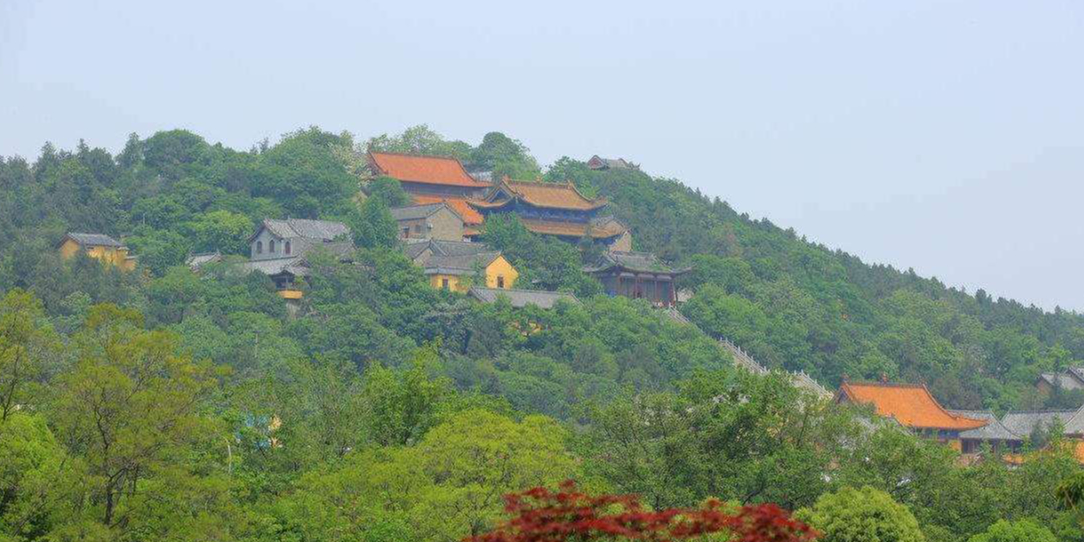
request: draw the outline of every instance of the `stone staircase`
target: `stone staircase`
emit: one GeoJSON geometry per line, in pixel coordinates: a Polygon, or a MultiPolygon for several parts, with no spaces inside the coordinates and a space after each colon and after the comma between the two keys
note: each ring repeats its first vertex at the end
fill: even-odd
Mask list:
{"type": "MultiPolygon", "coordinates": [[[[724,337],[717,340],[720,345],[732,355],[736,366],[757,375],[766,375],[771,371],[757,362],[752,356],[730,340],[724,337]]],[[[823,398],[831,398],[834,394],[803,371],[789,373],[795,386],[809,391],[823,398]]],[[[691,326],[704,333],[700,328],[674,308],[664,309],[666,315],[677,322],[691,326]]]]}

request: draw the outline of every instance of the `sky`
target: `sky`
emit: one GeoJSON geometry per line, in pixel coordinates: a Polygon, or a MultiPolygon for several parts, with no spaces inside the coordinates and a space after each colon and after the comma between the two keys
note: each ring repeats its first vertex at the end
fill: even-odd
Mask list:
{"type": "Polygon", "coordinates": [[[70,149],[81,139],[116,152],[132,131],[146,137],[161,129],[183,128],[240,150],[309,125],[369,137],[423,123],[452,139],[476,143],[488,131],[501,131],[524,142],[544,165],[566,155],[584,160],[594,154],[631,159],[652,175],[676,178],[757,218],[765,217],[818,243],[962,287],[1045,307],[1084,311],[1084,219],[1084,2],[975,0],[706,2],[568,1],[525,2],[289,1],[0,0],[0,156],[35,157],[45,141],[70,149]]]}

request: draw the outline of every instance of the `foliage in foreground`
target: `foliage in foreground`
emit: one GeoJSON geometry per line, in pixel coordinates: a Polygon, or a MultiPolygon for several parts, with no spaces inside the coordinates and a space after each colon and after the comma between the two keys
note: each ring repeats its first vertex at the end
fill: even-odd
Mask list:
{"type": "Polygon", "coordinates": [[[703,540],[724,538],[736,542],[801,542],[816,539],[816,533],[806,525],[789,517],[786,512],[774,505],[745,506],[732,511],[716,500],[710,500],[700,508],[652,510],[644,507],[635,495],[612,495],[590,496],[577,490],[573,482],[565,482],[557,493],[541,487],[506,496],[506,513],[513,517],[492,532],[469,538],[467,542],[567,542],[585,540],[640,540],[662,542],[685,540],[703,540]]]}

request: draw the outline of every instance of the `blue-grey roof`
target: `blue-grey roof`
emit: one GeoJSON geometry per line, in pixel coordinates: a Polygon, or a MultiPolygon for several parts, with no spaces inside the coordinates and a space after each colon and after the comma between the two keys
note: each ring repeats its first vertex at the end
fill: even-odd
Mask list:
{"type": "Polygon", "coordinates": [[[636,272],[667,274],[681,274],[687,272],[687,269],[675,269],[665,264],[654,254],[646,252],[622,251],[610,251],[603,254],[598,262],[594,265],[585,267],[584,271],[589,273],[602,271],[614,268],[621,268],[636,272]]]}
{"type": "Polygon", "coordinates": [[[344,236],[350,236],[350,230],[344,223],[331,221],[304,219],[295,219],[291,218],[286,220],[270,219],[265,219],[257,230],[253,237],[265,227],[277,236],[283,238],[301,238],[324,241],[331,241],[344,236]]]}
{"type": "Polygon", "coordinates": [[[423,265],[425,274],[462,275],[473,273],[476,265],[486,267],[501,255],[500,251],[489,251],[472,254],[460,255],[449,255],[433,254],[423,265]]]}
{"type": "Polygon", "coordinates": [[[966,439],[995,440],[1021,440],[1028,435],[1019,435],[1009,430],[1002,422],[998,420],[993,412],[988,410],[970,410],[948,409],[949,413],[969,418],[987,421],[988,425],[975,429],[967,430],[960,432],[960,437],[966,439]]]}
{"type": "Polygon", "coordinates": [[[67,234],[67,238],[70,238],[83,246],[95,246],[118,247],[124,246],[120,242],[108,235],[95,233],[81,233],[71,232],[67,234]]]}
{"type": "Polygon", "coordinates": [[[573,294],[561,292],[509,289],[500,289],[472,287],[468,294],[484,303],[494,303],[502,296],[508,298],[513,307],[520,308],[530,305],[534,305],[544,309],[552,308],[558,301],[563,299],[575,303],[580,302],[573,294]]]}
{"type": "Polygon", "coordinates": [[[403,249],[408,258],[418,264],[424,265],[428,260],[421,261],[417,260],[427,250],[431,250],[433,256],[467,256],[493,251],[488,245],[481,243],[458,241],[450,241],[433,239],[417,240],[409,240],[404,244],[403,249]]]}
{"type": "Polygon", "coordinates": [[[194,269],[198,268],[202,265],[209,263],[222,261],[222,255],[217,251],[212,253],[196,254],[190,256],[186,259],[185,264],[194,269]]]}
{"type": "Polygon", "coordinates": [[[1009,431],[1024,438],[1031,435],[1035,428],[1041,425],[1045,428],[1051,427],[1056,421],[1066,425],[1077,411],[1073,410],[1047,410],[1045,411],[1010,411],[1002,417],[1001,422],[1009,431]]]}
{"type": "Polygon", "coordinates": [[[241,265],[241,269],[245,271],[256,271],[271,276],[287,273],[297,276],[304,276],[308,274],[308,268],[301,256],[260,260],[254,260],[246,262],[241,265]]]}
{"type": "Polygon", "coordinates": [[[1084,389],[1084,367],[1071,367],[1063,372],[1053,372],[1041,373],[1040,378],[1050,385],[1067,391],[1071,390],[1084,389]]]}

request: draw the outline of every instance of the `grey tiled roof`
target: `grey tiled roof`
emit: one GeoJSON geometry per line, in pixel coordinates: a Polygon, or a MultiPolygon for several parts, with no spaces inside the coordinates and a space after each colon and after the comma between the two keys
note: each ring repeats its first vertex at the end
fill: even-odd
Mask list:
{"type": "Polygon", "coordinates": [[[535,305],[544,309],[552,308],[558,300],[564,299],[578,304],[578,299],[570,293],[511,289],[499,289],[472,287],[469,292],[470,295],[485,303],[496,302],[499,297],[504,296],[508,298],[513,307],[520,308],[529,305],[535,305]]]}
{"type": "Polygon", "coordinates": [[[988,410],[965,410],[949,409],[948,411],[953,414],[973,419],[979,419],[989,422],[986,426],[961,432],[959,437],[967,439],[996,440],[1021,440],[1028,435],[1018,435],[1009,430],[1002,422],[998,420],[993,412],[988,410]]]}
{"type": "Polygon", "coordinates": [[[431,215],[447,205],[442,202],[393,208],[389,210],[390,213],[395,220],[412,220],[425,218],[431,215]]]}
{"type": "Polygon", "coordinates": [[[340,257],[340,259],[349,257],[353,255],[356,249],[352,241],[333,241],[335,242],[316,243],[305,246],[302,254],[302,258],[308,255],[310,251],[315,249],[328,251],[332,254],[340,257]]]}
{"type": "Polygon", "coordinates": [[[463,275],[473,273],[476,264],[485,267],[502,254],[497,251],[490,251],[464,255],[448,255],[434,254],[424,264],[425,274],[463,275]]]}
{"type": "Polygon", "coordinates": [[[191,255],[186,259],[185,264],[194,269],[208,263],[217,262],[222,260],[222,255],[217,251],[212,253],[198,254],[191,255]]]}
{"type": "Polygon", "coordinates": [[[435,240],[431,240],[431,245],[435,253],[448,256],[465,255],[478,254],[493,251],[489,246],[483,243],[455,241],[435,240]]]}
{"type": "Polygon", "coordinates": [[[1041,374],[1040,378],[1052,386],[1059,387],[1063,390],[1071,390],[1084,389],[1084,367],[1071,367],[1066,371],[1058,373],[1050,372],[1041,374]]]}
{"type": "Polygon", "coordinates": [[[249,261],[242,264],[241,268],[246,271],[257,271],[269,275],[278,275],[287,272],[296,276],[304,276],[308,274],[308,269],[302,257],[297,256],[295,257],[258,260],[249,261]]]}
{"type": "Polygon", "coordinates": [[[83,246],[96,246],[119,247],[123,246],[120,242],[108,235],[95,233],[81,233],[71,232],[66,235],[83,246]]]}
{"type": "MultiPolygon", "coordinates": [[[[305,219],[291,219],[286,220],[266,219],[262,222],[261,228],[265,227],[270,230],[276,235],[283,238],[304,238],[325,241],[331,241],[341,236],[350,236],[350,230],[346,225],[340,222],[305,219]]],[[[259,234],[259,228],[256,233],[259,234]]]]}
{"type": "Polygon", "coordinates": [[[420,241],[408,241],[403,248],[406,255],[416,263],[423,264],[427,263],[417,261],[419,256],[428,249],[432,250],[433,256],[466,256],[489,252],[494,252],[489,246],[483,243],[427,239],[420,241]]]}
{"type": "Polygon", "coordinates": [[[654,254],[646,252],[620,251],[611,251],[603,254],[599,261],[593,266],[585,267],[585,272],[594,272],[606,270],[615,267],[624,268],[635,272],[680,274],[688,271],[684,269],[674,269],[661,262],[654,254]]]}
{"type": "Polygon", "coordinates": [[[1067,420],[1065,422],[1064,432],[1068,435],[1084,435],[1084,406],[1083,406],[1078,410],[1067,420]]]}
{"type": "Polygon", "coordinates": [[[1022,437],[1030,436],[1034,429],[1041,424],[1044,427],[1049,427],[1057,420],[1064,424],[1068,422],[1076,412],[1072,410],[1059,410],[1057,411],[1010,411],[1003,416],[1001,421],[1004,426],[1011,432],[1022,437]]]}

